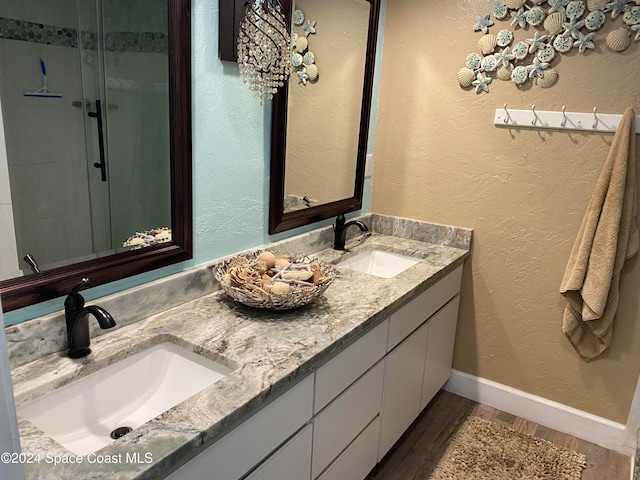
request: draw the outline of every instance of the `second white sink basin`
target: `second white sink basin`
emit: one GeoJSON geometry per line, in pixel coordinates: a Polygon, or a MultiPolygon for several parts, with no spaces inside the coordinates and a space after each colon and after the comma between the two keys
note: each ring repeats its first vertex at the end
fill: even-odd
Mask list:
{"type": "Polygon", "coordinates": [[[365,251],[347,259],[337,264],[338,267],[344,267],[364,273],[385,278],[391,278],[419,262],[420,259],[388,251],[374,249],[365,251]]]}
{"type": "Polygon", "coordinates": [[[157,345],[53,391],[19,408],[17,412],[73,453],[83,455],[93,452],[114,441],[110,434],[120,427],[135,428],[145,423],[228,375],[233,369],[168,342],[157,345]]]}

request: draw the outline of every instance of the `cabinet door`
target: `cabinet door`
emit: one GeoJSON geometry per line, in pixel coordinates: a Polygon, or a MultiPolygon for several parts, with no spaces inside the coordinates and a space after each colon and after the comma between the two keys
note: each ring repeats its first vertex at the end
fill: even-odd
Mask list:
{"type": "Polygon", "coordinates": [[[386,359],[386,371],[382,413],[382,421],[378,462],[383,457],[418,415],[420,411],[420,405],[424,367],[428,334],[428,324],[425,324],[389,353],[386,359]]]}
{"type": "Polygon", "coordinates": [[[244,480],[310,480],[312,439],[312,426],[309,424],[282,447],[273,454],[250,475],[244,480]]]}
{"type": "Polygon", "coordinates": [[[428,403],[449,378],[451,370],[453,352],[454,348],[459,302],[459,296],[456,296],[428,321],[429,331],[425,364],[421,404],[421,411],[428,403]]]}
{"type": "Polygon", "coordinates": [[[388,351],[391,350],[437,311],[452,298],[459,293],[463,267],[459,266],[453,271],[449,273],[411,301],[391,315],[389,332],[388,351]]]}

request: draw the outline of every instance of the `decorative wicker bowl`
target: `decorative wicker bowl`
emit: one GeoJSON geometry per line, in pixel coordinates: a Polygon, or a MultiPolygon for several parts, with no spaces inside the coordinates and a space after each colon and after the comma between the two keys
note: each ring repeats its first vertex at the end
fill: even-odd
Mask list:
{"type": "MultiPolygon", "coordinates": [[[[280,293],[268,292],[259,284],[259,280],[267,275],[264,264],[258,263],[258,258],[262,251],[258,251],[250,255],[232,257],[221,262],[213,267],[214,276],[220,283],[223,290],[235,300],[251,307],[274,310],[285,310],[294,309],[305,305],[324,293],[335,278],[336,274],[334,267],[323,263],[314,258],[298,254],[286,254],[290,259],[289,266],[281,269],[290,273],[299,269],[303,270],[307,267],[314,270],[315,275],[314,279],[306,282],[301,281],[289,280],[290,289],[289,293],[280,293]],[[246,274],[246,278],[237,279],[237,266],[241,267],[241,277],[246,274]]],[[[267,269],[269,277],[275,274],[276,281],[287,281],[278,278],[279,268],[267,269]]]]}

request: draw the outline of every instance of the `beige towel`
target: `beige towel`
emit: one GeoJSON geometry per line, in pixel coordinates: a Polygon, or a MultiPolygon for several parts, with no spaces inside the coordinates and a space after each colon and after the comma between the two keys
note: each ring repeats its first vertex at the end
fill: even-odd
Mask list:
{"type": "Polygon", "coordinates": [[[639,241],[636,219],[637,200],[636,187],[635,117],[633,109],[627,109],[616,132],[608,158],[599,178],[573,247],[560,289],[568,303],[565,309],[563,321],[563,331],[577,352],[585,359],[592,359],[601,354],[610,344],[614,317],[617,309],[619,294],[619,279],[624,262],[638,251],[639,241]]]}

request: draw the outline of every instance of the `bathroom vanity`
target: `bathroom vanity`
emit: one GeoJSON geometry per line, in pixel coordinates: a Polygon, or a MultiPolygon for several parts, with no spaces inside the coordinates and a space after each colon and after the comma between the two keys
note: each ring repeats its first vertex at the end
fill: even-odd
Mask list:
{"type": "MultiPolygon", "coordinates": [[[[229,367],[222,379],[84,458],[81,463],[55,465],[42,461],[25,465],[27,478],[130,478],[292,480],[362,479],[379,462],[446,381],[450,373],[458,309],[463,263],[468,254],[471,231],[370,214],[362,219],[373,232],[348,241],[346,253],[332,250],[330,227],[269,246],[273,251],[306,251],[324,262],[337,263],[366,250],[392,251],[416,258],[420,261],[389,279],[338,266],[340,274],[324,295],[309,306],[289,311],[261,311],[235,303],[218,290],[91,339],[93,353],[85,360],[71,360],[55,353],[12,368],[23,452],[66,458],[74,455],[21,415],[22,406],[70,382],[166,341],[229,367]]],[[[29,325],[19,327],[23,336],[29,325]]]]}

